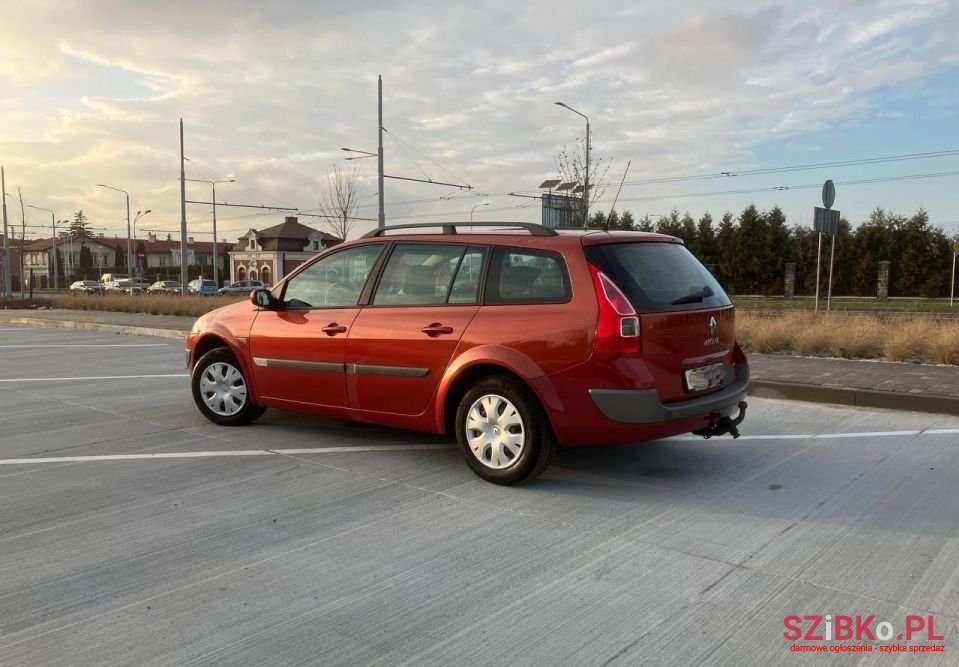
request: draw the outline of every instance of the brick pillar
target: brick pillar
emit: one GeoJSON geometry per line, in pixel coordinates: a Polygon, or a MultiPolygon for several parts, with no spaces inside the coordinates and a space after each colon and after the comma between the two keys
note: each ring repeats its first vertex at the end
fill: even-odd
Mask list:
{"type": "Polygon", "coordinates": [[[785,265],[784,296],[787,299],[793,299],[795,295],[796,264],[793,262],[787,262],[785,265]]]}
{"type": "Polygon", "coordinates": [[[877,284],[877,298],[880,300],[885,300],[888,296],[890,271],[891,261],[880,261],[877,284]]]}

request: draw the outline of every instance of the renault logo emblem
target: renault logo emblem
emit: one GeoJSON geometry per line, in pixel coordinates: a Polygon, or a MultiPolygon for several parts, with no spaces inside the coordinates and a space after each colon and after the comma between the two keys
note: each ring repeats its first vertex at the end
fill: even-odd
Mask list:
{"type": "Polygon", "coordinates": [[[717,328],[717,321],[715,317],[711,316],[708,322],[708,327],[709,337],[715,337],[717,328]]]}

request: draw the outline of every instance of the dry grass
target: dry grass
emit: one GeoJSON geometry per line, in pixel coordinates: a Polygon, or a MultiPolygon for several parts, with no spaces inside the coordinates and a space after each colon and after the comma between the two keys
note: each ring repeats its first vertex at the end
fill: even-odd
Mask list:
{"type": "Polygon", "coordinates": [[[739,311],[737,315],[737,337],[747,351],[762,353],[791,352],[804,356],[825,355],[846,358],[883,358],[890,361],[917,361],[959,365],[959,320],[938,320],[926,317],[886,319],[869,315],[845,315],[834,313],[827,317],[810,313],[791,312],[780,315],[762,315],[739,311]]]}
{"type": "Polygon", "coordinates": [[[885,357],[891,361],[903,361],[922,358],[926,357],[927,342],[936,327],[936,323],[929,320],[918,319],[900,323],[890,329],[887,333],[884,348],[885,357]]]}
{"type": "Polygon", "coordinates": [[[135,295],[109,295],[108,296],[82,295],[56,297],[52,302],[55,308],[142,313],[157,315],[166,315],[198,317],[210,311],[238,301],[247,300],[242,296],[235,297],[217,296],[213,297],[196,295],[135,295]]]}
{"type": "Polygon", "coordinates": [[[951,324],[946,322],[946,326],[940,326],[928,338],[926,347],[929,355],[934,362],[941,364],[959,365],[959,323],[951,324]]]}
{"type": "Polygon", "coordinates": [[[881,357],[883,353],[883,336],[880,330],[881,326],[876,318],[868,316],[842,317],[833,316],[820,325],[825,329],[823,335],[828,339],[829,351],[832,356],[843,358],[874,358],[881,357]]]}

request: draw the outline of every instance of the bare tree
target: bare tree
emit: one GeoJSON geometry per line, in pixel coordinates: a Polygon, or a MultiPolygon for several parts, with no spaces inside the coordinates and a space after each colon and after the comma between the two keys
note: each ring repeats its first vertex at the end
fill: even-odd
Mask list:
{"type": "Polygon", "coordinates": [[[358,170],[354,169],[350,171],[342,170],[334,164],[333,172],[327,174],[327,190],[319,201],[319,207],[322,214],[325,218],[324,225],[330,233],[345,241],[356,222],[355,214],[358,200],[357,189],[358,170]]]}
{"type": "MultiPolygon", "coordinates": [[[[566,145],[556,158],[555,165],[559,176],[563,182],[575,182],[581,186],[585,185],[586,169],[585,140],[578,137],[571,152],[566,145]]],[[[606,177],[611,165],[612,160],[599,157],[591,150],[589,156],[589,173],[590,179],[588,201],[590,210],[594,209],[596,204],[604,194],[607,186],[606,177]]],[[[573,224],[583,226],[583,212],[580,204],[574,207],[573,224]]]]}

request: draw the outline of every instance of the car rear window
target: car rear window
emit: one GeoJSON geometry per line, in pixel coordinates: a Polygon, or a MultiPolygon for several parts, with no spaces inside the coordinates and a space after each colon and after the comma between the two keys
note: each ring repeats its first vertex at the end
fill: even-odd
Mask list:
{"type": "Polygon", "coordinates": [[[719,283],[685,246],[677,243],[637,242],[594,245],[586,248],[587,258],[614,281],[624,292],[638,312],[660,312],[690,310],[728,306],[731,302],[719,283]],[[712,292],[712,296],[702,296],[706,287],[712,292]],[[682,304],[676,301],[689,301],[682,304]]]}

